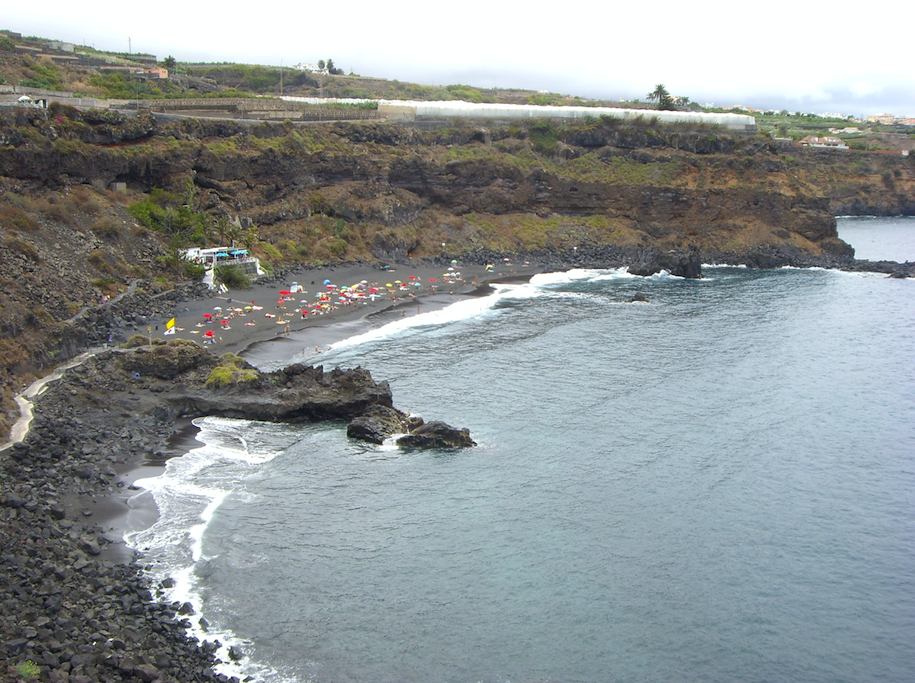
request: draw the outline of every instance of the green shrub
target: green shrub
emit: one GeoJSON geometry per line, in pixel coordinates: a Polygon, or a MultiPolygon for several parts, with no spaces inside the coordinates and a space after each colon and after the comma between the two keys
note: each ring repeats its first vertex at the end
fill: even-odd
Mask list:
{"type": "Polygon", "coordinates": [[[36,663],[31,660],[26,660],[28,661],[17,664],[15,668],[20,677],[27,682],[39,675],[40,669],[36,663]]]}
{"type": "Polygon", "coordinates": [[[112,268],[111,267],[109,255],[103,249],[96,249],[89,253],[86,259],[88,263],[101,272],[111,272],[112,268]]]}
{"type": "Polygon", "coordinates": [[[40,229],[38,222],[19,208],[12,206],[5,206],[0,209],[0,226],[9,231],[15,231],[15,230],[27,232],[40,229]]]}
{"type": "Polygon", "coordinates": [[[12,236],[8,236],[3,239],[2,245],[6,248],[19,253],[35,262],[40,262],[40,256],[36,247],[32,244],[18,237],[12,236]]]}
{"type": "Polygon", "coordinates": [[[215,279],[221,283],[232,289],[246,289],[250,287],[250,281],[248,277],[241,268],[235,265],[226,265],[222,266],[217,266],[215,270],[215,279]]]}
{"type": "Polygon", "coordinates": [[[348,250],[349,245],[344,239],[335,239],[329,241],[324,245],[329,253],[334,257],[338,259],[342,259],[348,250]]]}
{"type": "Polygon", "coordinates": [[[282,254],[276,246],[267,242],[260,242],[259,245],[264,252],[269,257],[274,259],[281,260],[282,258],[282,254]]]}
{"type": "Polygon", "coordinates": [[[246,361],[234,354],[226,353],[220,359],[220,364],[211,371],[206,382],[207,388],[218,389],[235,384],[257,380],[259,374],[256,369],[243,367],[246,361]]]}
{"type": "Polygon", "coordinates": [[[139,334],[134,334],[127,341],[120,345],[120,348],[129,349],[149,345],[149,337],[139,334]]]}
{"type": "Polygon", "coordinates": [[[206,268],[204,265],[188,261],[186,261],[183,267],[183,273],[186,278],[193,279],[198,279],[203,278],[206,272],[206,268]]]}
{"type": "Polygon", "coordinates": [[[559,132],[550,120],[540,120],[529,128],[530,139],[535,149],[539,152],[545,154],[552,154],[557,148],[559,137],[559,132]]]}
{"type": "Polygon", "coordinates": [[[182,196],[154,188],[148,198],[135,203],[128,207],[128,212],[142,224],[149,229],[171,235],[181,234],[190,235],[203,230],[204,217],[184,204],[182,196]]]}
{"type": "Polygon", "coordinates": [[[95,222],[90,226],[90,230],[99,237],[104,239],[115,240],[119,237],[121,230],[121,226],[114,218],[104,218],[95,222]]]}

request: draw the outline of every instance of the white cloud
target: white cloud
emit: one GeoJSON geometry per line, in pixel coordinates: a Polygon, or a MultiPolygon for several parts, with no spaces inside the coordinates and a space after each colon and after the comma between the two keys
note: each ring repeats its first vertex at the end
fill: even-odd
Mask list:
{"type": "MultiPolygon", "coordinates": [[[[657,83],[664,83],[671,92],[702,102],[780,108],[780,103],[828,103],[832,109],[846,102],[862,114],[887,109],[915,116],[915,102],[907,40],[887,40],[885,32],[857,32],[852,42],[839,31],[822,30],[822,7],[811,0],[775,0],[764,7],[711,0],[701,5],[661,0],[651,3],[600,4],[587,7],[541,6],[479,0],[434,8],[415,0],[382,3],[356,0],[346,3],[293,4],[238,12],[205,4],[160,0],[151,19],[147,6],[121,5],[116,12],[90,12],[65,0],[45,0],[40,15],[23,2],[4,8],[4,28],[124,51],[130,37],[133,50],[173,56],[182,61],[232,61],[279,65],[331,58],[346,71],[429,84],[468,83],[474,85],[546,89],[566,94],[617,99],[622,96],[641,99],[657,83]]],[[[892,8],[895,26],[915,25],[915,2],[892,8]]],[[[854,19],[842,18],[837,25],[850,26],[854,19]]]]}

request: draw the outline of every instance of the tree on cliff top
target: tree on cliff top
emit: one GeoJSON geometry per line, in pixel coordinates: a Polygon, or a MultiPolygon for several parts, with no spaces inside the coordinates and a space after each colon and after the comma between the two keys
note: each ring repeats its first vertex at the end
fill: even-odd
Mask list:
{"type": "Polygon", "coordinates": [[[649,101],[654,101],[658,102],[658,109],[663,110],[674,110],[674,101],[667,89],[663,84],[657,84],[654,90],[646,96],[649,101]]]}

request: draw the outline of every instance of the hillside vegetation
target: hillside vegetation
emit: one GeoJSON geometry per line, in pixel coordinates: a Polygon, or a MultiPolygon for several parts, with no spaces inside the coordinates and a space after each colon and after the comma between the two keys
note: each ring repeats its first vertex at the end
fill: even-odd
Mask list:
{"type": "MultiPolygon", "coordinates": [[[[602,117],[566,124],[543,119],[503,126],[454,120],[421,129],[389,123],[242,123],[213,119],[158,119],[148,112],[134,114],[53,106],[47,109],[0,107],[0,364],[3,368],[0,434],[5,433],[16,413],[11,397],[32,376],[75,354],[87,340],[107,337],[93,311],[102,297],[113,297],[140,279],[150,313],[158,311],[152,296],[200,274],[178,257],[185,246],[244,245],[271,270],[344,261],[392,262],[408,258],[485,260],[516,254],[558,266],[620,264],[650,250],[699,249],[705,259],[761,265],[837,263],[852,257],[849,248],[836,238],[835,214],[915,215],[915,158],[864,152],[804,149],[777,142],[766,133],[748,137],[714,127],[659,124],[650,118],[628,122],[602,117]],[[82,312],[82,333],[67,321],[82,312]]],[[[45,87],[105,91],[92,76],[0,45],[0,71],[5,79],[46,79],[45,87]]],[[[252,88],[255,71],[220,65],[202,75],[185,75],[218,90],[252,88]]],[[[380,94],[382,86],[407,95],[408,85],[361,78],[380,94]]],[[[357,81],[355,76],[326,76],[319,89],[357,81]]],[[[445,90],[455,96],[477,97],[461,86],[445,90]]],[[[142,329],[143,319],[126,321],[142,329]]]]}

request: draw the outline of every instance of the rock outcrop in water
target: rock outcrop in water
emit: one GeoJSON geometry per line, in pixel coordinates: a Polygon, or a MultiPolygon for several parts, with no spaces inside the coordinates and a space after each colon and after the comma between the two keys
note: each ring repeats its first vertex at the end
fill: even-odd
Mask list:
{"type": "Polygon", "coordinates": [[[664,253],[653,252],[640,259],[628,268],[628,273],[643,276],[650,276],[665,270],[675,276],[690,279],[697,279],[702,277],[701,265],[702,261],[698,250],[694,249],[687,252],[681,252],[671,251],[664,253]]]}

